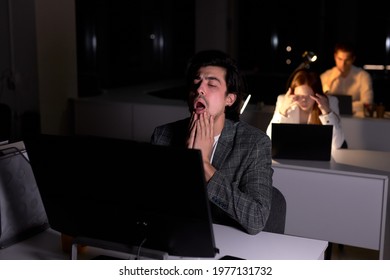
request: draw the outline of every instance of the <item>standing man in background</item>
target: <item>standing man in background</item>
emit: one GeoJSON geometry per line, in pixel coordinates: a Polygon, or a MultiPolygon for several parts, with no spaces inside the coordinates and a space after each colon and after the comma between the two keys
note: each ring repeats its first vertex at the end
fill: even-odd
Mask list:
{"type": "Polygon", "coordinates": [[[371,77],[369,73],[363,69],[354,65],[356,55],[353,46],[347,43],[336,43],[334,50],[334,54],[335,66],[327,70],[321,74],[321,79],[324,93],[329,94],[334,94],[351,95],[353,102],[353,113],[362,112],[364,104],[372,104],[373,102],[374,96],[371,77]]]}

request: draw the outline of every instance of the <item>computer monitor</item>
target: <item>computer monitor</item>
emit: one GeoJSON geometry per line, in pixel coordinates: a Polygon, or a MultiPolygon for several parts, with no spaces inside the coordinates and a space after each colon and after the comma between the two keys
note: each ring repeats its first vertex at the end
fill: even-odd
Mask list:
{"type": "Polygon", "coordinates": [[[271,137],[272,141],[272,159],[279,159],[308,160],[331,161],[333,125],[306,124],[284,123],[272,123],[272,133],[271,137]]]}
{"type": "Polygon", "coordinates": [[[353,103],[352,96],[350,95],[334,94],[332,95],[338,98],[339,112],[339,114],[342,115],[352,116],[353,114],[353,103]]]}
{"type": "Polygon", "coordinates": [[[200,150],[155,145],[127,140],[88,136],[41,135],[36,138],[25,140],[26,149],[38,185],[51,227],[55,230],[74,237],[85,237],[123,244],[136,247],[165,252],[173,256],[213,258],[218,250],[215,245],[212,223],[200,150]]]}

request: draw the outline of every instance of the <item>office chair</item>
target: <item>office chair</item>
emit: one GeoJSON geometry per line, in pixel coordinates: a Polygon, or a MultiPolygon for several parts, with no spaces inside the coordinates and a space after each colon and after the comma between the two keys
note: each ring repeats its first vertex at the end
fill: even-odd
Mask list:
{"type": "Polygon", "coordinates": [[[286,200],[283,194],[282,194],[280,190],[273,186],[272,195],[272,201],[270,213],[268,219],[264,228],[263,231],[277,233],[284,234],[285,226],[286,215],[287,205],[286,200]]]}

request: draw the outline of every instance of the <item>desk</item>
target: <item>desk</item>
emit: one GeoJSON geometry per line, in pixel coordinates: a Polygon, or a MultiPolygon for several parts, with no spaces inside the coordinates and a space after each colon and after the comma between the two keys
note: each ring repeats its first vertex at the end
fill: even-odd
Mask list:
{"type": "MultiPolygon", "coordinates": [[[[278,234],[263,232],[256,235],[249,235],[234,228],[220,225],[214,225],[214,232],[216,244],[220,252],[214,259],[218,259],[226,255],[236,256],[245,259],[289,260],[294,259],[301,260],[324,259],[324,253],[328,245],[326,241],[310,239],[278,234]]],[[[0,259],[17,260],[33,260],[37,259],[42,260],[63,260],[70,259],[70,255],[63,252],[61,247],[60,234],[52,229],[49,229],[33,237],[0,250],[0,259]]],[[[128,259],[129,255],[118,252],[108,252],[102,249],[92,248],[87,247],[79,256],[80,259],[85,258],[89,258],[101,254],[113,255],[122,258],[128,259]]],[[[168,259],[182,259],[173,256],[168,259]]]]}
{"type": "Polygon", "coordinates": [[[371,249],[379,251],[379,259],[390,259],[390,224],[388,212],[389,196],[390,152],[384,152],[354,150],[338,150],[333,152],[331,162],[283,160],[273,161],[274,174],[273,178],[274,184],[285,195],[287,203],[286,224],[285,233],[291,235],[324,240],[336,243],[371,249]]]}
{"type": "Polygon", "coordinates": [[[225,255],[231,255],[240,257],[246,259],[290,260],[295,259],[301,260],[318,259],[324,259],[324,254],[326,247],[327,249],[328,242],[319,240],[303,238],[299,238],[292,236],[265,232],[261,232],[256,235],[248,235],[236,229],[219,225],[214,225],[214,232],[216,240],[216,246],[219,248],[220,252],[216,257],[217,259],[225,255]]]}
{"type": "Polygon", "coordinates": [[[344,132],[345,138],[348,144],[348,148],[350,149],[373,150],[390,152],[390,123],[389,112],[386,112],[386,118],[375,118],[361,117],[353,116],[355,117],[341,116],[341,123],[344,132]]]}

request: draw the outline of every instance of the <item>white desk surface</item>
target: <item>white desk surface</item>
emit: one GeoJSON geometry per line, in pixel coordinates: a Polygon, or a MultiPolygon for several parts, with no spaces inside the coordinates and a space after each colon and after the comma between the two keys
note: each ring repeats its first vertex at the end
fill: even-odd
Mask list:
{"type": "Polygon", "coordinates": [[[327,241],[303,238],[289,235],[285,235],[266,232],[261,232],[256,235],[248,235],[234,228],[218,225],[214,225],[214,232],[216,241],[216,245],[220,251],[219,255],[215,257],[219,258],[225,255],[230,255],[240,257],[244,259],[250,259],[289,260],[296,259],[301,260],[320,259],[324,259],[324,253],[328,245],[327,241]]]}
{"type": "Polygon", "coordinates": [[[273,160],[273,166],[282,168],[284,166],[291,168],[295,166],[299,169],[316,169],[329,170],[332,172],[349,172],[382,175],[386,176],[390,174],[390,152],[366,150],[342,149],[332,151],[332,157],[330,161],[319,161],[297,160],[285,160],[283,159],[273,160]]]}
{"type": "MultiPolygon", "coordinates": [[[[249,235],[239,230],[230,227],[219,225],[214,225],[214,232],[216,244],[220,251],[216,256],[216,260],[228,254],[244,259],[290,260],[295,259],[300,260],[323,259],[325,251],[328,245],[327,241],[316,240],[286,235],[263,232],[256,235],[249,235]]],[[[48,230],[4,249],[0,249],[0,259],[7,260],[63,260],[70,259],[70,255],[62,252],[60,233],[48,228],[48,230]]],[[[96,248],[88,247],[79,255],[79,259],[83,259],[95,256],[101,254],[111,255],[126,259],[130,257],[127,253],[114,252],[96,248]]],[[[181,259],[173,256],[168,259],[181,259]]]]}
{"type": "Polygon", "coordinates": [[[390,152],[380,151],[364,150],[342,149],[335,151],[332,155],[333,159],[336,163],[365,168],[371,169],[388,172],[390,173],[390,152]]]}

